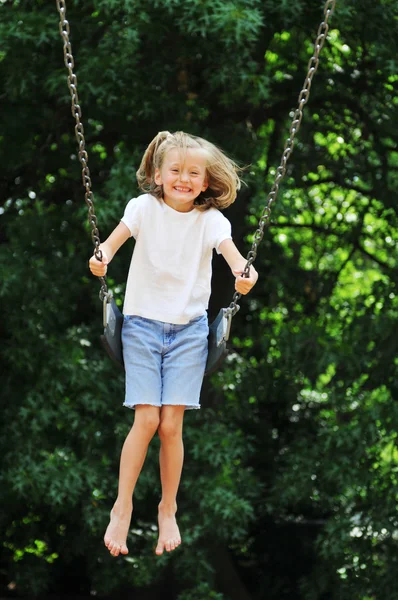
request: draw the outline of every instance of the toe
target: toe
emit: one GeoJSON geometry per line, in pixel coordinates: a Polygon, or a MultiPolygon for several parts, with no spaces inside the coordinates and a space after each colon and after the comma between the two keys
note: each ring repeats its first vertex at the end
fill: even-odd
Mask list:
{"type": "Polygon", "coordinates": [[[122,553],[120,554],[127,555],[128,553],[129,552],[127,547],[126,544],[123,544],[122,543],[120,551],[122,553]]]}
{"type": "Polygon", "coordinates": [[[163,553],[163,549],[164,549],[162,544],[160,543],[159,542],[156,548],[155,553],[158,555],[162,555],[163,553]]]}
{"type": "Polygon", "coordinates": [[[118,549],[118,545],[117,543],[113,541],[110,545],[109,548],[110,553],[115,556],[118,549]]]}
{"type": "Polygon", "coordinates": [[[171,542],[172,541],[168,540],[165,545],[165,548],[167,552],[170,552],[172,548],[171,547],[171,542]]]}

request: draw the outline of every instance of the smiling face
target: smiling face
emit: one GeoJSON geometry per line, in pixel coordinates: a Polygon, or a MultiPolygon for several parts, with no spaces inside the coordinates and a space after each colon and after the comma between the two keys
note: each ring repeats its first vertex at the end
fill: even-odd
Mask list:
{"type": "Polygon", "coordinates": [[[177,148],[173,148],[166,152],[161,167],[155,170],[155,184],[163,186],[163,199],[165,203],[175,210],[182,212],[188,212],[194,208],[194,200],[208,187],[206,171],[207,155],[203,149],[189,148],[183,153],[177,148]]]}

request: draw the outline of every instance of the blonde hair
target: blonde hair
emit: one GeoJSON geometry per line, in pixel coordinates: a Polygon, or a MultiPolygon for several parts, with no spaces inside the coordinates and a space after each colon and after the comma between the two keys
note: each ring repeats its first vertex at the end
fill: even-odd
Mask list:
{"type": "Polygon", "coordinates": [[[144,154],[139,168],[136,174],[139,187],[142,191],[150,193],[159,199],[163,198],[163,188],[155,183],[155,170],[161,168],[166,153],[172,149],[179,149],[183,154],[189,149],[203,149],[207,154],[206,175],[208,184],[208,188],[195,199],[195,206],[200,210],[206,210],[212,207],[223,210],[235,201],[237,193],[241,186],[241,180],[237,173],[242,169],[213,144],[199,137],[179,131],[173,133],[163,131],[158,133],[148,146],[144,154]]]}

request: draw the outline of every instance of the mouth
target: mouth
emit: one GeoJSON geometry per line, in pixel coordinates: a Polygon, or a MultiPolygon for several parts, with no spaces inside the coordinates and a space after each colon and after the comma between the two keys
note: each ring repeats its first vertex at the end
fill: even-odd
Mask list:
{"type": "Polygon", "coordinates": [[[178,186],[173,188],[178,192],[185,193],[187,193],[191,192],[191,188],[187,188],[178,186]]]}

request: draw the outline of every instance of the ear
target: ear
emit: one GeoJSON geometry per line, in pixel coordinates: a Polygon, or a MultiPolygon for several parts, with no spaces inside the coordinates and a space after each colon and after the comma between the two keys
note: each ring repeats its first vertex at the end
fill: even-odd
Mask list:
{"type": "Polygon", "coordinates": [[[160,171],[157,167],[155,170],[154,180],[157,185],[162,185],[162,180],[160,171]]]}
{"type": "Polygon", "coordinates": [[[205,178],[202,188],[202,190],[200,191],[204,192],[209,186],[208,180],[209,179],[205,178]]]}

